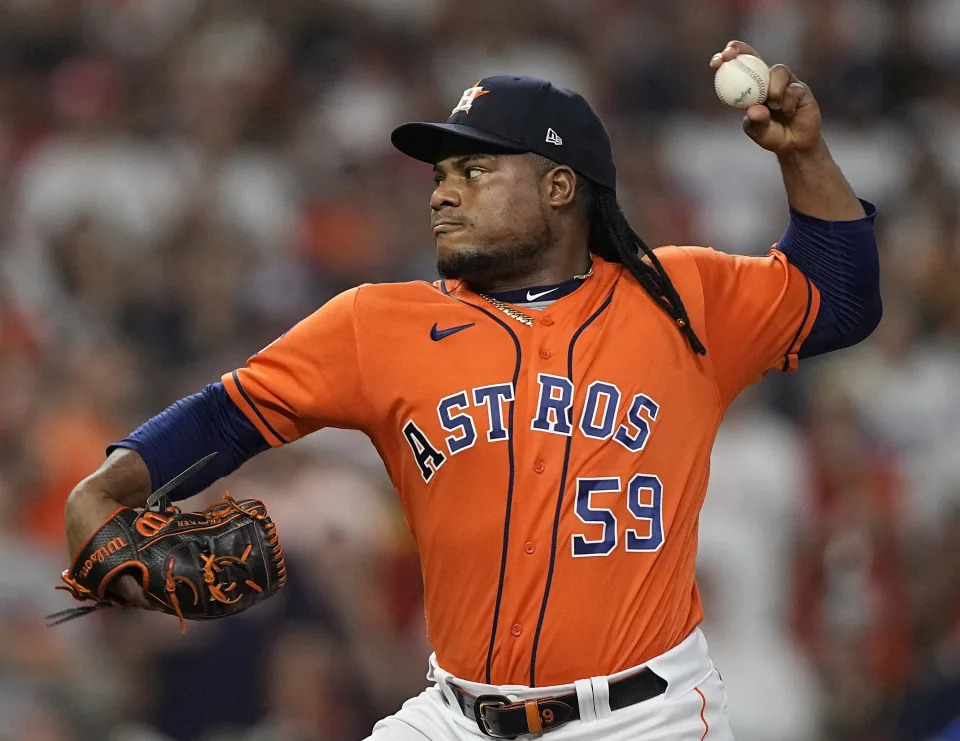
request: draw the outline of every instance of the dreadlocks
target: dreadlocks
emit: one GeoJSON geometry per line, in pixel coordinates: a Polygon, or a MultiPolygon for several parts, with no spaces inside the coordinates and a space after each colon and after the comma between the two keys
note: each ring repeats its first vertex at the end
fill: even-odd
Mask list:
{"type": "Polygon", "coordinates": [[[688,340],[695,353],[705,355],[706,351],[692,327],[686,310],[679,294],[655,253],[635,232],[626,219],[613,191],[588,184],[588,189],[592,191],[589,248],[593,253],[608,261],[624,265],[653,299],[677,324],[688,340]],[[641,258],[641,253],[649,259],[650,265],[641,258]]]}
{"type": "MultiPolygon", "coordinates": [[[[694,331],[681,298],[654,251],[637,234],[626,220],[614,191],[596,185],[583,177],[578,177],[575,195],[575,201],[590,224],[589,241],[589,250],[606,261],[624,265],[651,297],[676,323],[686,337],[695,353],[705,355],[706,350],[694,331]],[[649,260],[649,264],[643,260],[643,255],[649,260]]],[[[542,175],[558,165],[554,161],[536,154],[532,154],[538,170],[542,175]]]]}

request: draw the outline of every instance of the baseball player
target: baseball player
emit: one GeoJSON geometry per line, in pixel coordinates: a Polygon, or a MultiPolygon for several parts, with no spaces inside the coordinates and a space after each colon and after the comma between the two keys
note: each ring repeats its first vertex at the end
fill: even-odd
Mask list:
{"type": "MultiPolygon", "coordinates": [[[[359,286],[334,298],[219,382],[175,404],[109,448],[106,463],[72,492],[65,511],[71,555],[119,504],[141,507],[150,492],[211,451],[220,455],[177,493],[189,497],[266,448],[280,446],[327,426],[359,429],[371,437],[398,492],[421,557],[432,686],[373,728],[372,741],[550,737],[556,739],[623,741],[730,739],[723,685],[698,628],[703,613],[694,576],[698,517],[707,484],[710,451],[724,412],[740,391],[772,369],[793,371],[798,359],[852,345],[869,335],[879,321],[878,260],[873,230],[874,208],[856,197],[821,139],[820,111],[810,89],[781,64],[772,68],[768,102],[746,110],[745,133],[778,158],[791,210],[787,230],[766,257],[742,257],[699,247],[649,248],[625,221],[617,201],[614,158],[605,128],[584,97],[541,80],[514,76],[487,77],[466,89],[445,123],[409,123],[393,131],[398,150],[435,166],[430,207],[440,281],[359,286]]],[[[137,581],[121,577],[116,596],[132,605],[147,606],[137,581]]],[[[712,67],[754,49],[735,40],[711,60],[712,67]]]]}

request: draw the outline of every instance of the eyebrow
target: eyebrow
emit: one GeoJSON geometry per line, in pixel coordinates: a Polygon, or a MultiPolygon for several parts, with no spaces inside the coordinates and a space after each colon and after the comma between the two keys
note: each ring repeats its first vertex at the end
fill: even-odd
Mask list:
{"type": "MultiPolygon", "coordinates": [[[[492,160],[494,156],[490,155],[475,153],[454,158],[452,168],[455,170],[462,169],[466,164],[475,160],[492,160]]],[[[434,173],[441,173],[441,168],[439,163],[435,163],[433,167],[434,173]]]]}

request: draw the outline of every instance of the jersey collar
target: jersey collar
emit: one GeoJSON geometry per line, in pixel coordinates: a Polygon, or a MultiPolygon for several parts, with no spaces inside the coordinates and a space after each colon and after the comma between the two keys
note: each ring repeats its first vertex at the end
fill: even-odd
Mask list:
{"type": "MultiPolygon", "coordinates": [[[[594,272],[590,278],[583,280],[571,279],[560,284],[556,293],[561,295],[543,312],[551,315],[578,316],[584,312],[590,312],[606,299],[623,272],[623,266],[608,262],[594,254],[593,258],[594,272]]],[[[441,290],[452,297],[487,310],[491,308],[490,304],[482,298],[462,280],[445,280],[438,283],[441,290]]],[[[503,301],[516,305],[521,305],[526,302],[527,291],[534,295],[557,286],[541,286],[517,291],[499,292],[494,296],[503,301]],[[518,295],[523,294],[524,302],[514,302],[501,297],[506,293],[518,295]]],[[[537,302],[551,300],[555,294],[551,293],[535,300],[537,302]]]]}
{"type": "Polygon", "coordinates": [[[518,305],[552,302],[572,293],[582,285],[586,279],[577,279],[573,278],[560,283],[537,286],[529,288],[494,292],[490,292],[489,295],[503,302],[518,305]]]}

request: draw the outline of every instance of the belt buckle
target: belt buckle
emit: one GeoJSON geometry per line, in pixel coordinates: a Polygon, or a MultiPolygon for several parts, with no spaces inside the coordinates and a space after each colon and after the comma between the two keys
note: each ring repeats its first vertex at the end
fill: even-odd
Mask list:
{"type": "Polygon", "coordinates": [[[502,707],[511,704],[509,698],[499,695],[491,695],[482,695],[476,698],[474,706],[474,713],[476,721],[481,732],[488,737],[498,739],[513,739],[517,736],[499,734],[490,727],[484,715],[484,710],[488,707],[502,707]]]}

